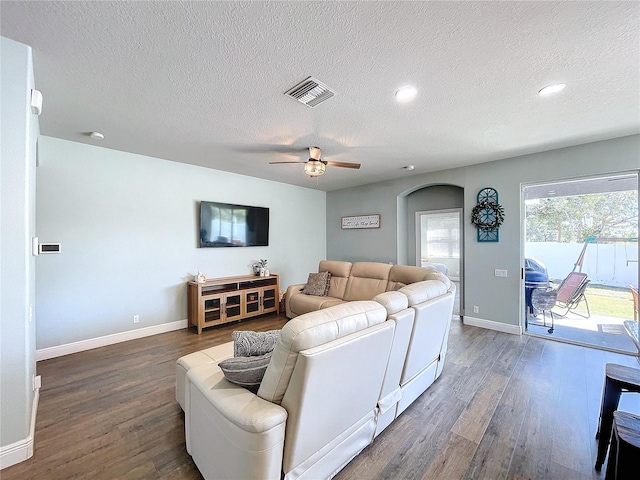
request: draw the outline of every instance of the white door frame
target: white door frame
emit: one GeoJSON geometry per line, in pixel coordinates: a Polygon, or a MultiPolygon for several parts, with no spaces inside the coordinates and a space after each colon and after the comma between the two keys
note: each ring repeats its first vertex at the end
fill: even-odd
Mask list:
{"type": "Polygon", "coordinates": [[[415,262],[417,266],[421,266],[421,258],[420,254],[421,248],[421,216],[427,214],[454,213],[454,212],[459,214],[459,224],[460,234],[459,245],[460,253],[459,266],[460,270],[458,283],[459,285],[458,291],[459,299],[459,310],[458,315],[463,318],[464,314],[464,225],[463,218],[465,209],[461,208],[456,208],[428,210],[419,211],[415,212],[415,224],[416,240],[415,245],[416,247],[415,262]]]}
{"type": "MultiPolygon", "coordinates": [[[[519,313],[520,317],[519,325],[522,333],[525,333],[525,318],[526,314],[525,295],[525,285],[524,268],[525,254],[526,232],[525,216],[526,212],[525,201],[525,189],[528,187],[567,182],[576,181],[593,178],[609,177],[625,175],[636,175],[637,181],[638,194],[640,197],[640,170],[625,170],[617,172],[610,172],[550,180],[544,181],[520,183],[520,217],[522,220],[520,223],[520,262],[521,268],[520,278],[520,306],[519,313]]],[[[638,276],[640,279],[640,262],[638,265],[638,276]]],[[[640,232],[640,214],[638,220],[638,229],[640,232]]],[[[638,244],[638,254],[640,254],[640,244],[638,244]]],[[[600,348],[596,346],[591,346],[594,348],[600,348]]]]}

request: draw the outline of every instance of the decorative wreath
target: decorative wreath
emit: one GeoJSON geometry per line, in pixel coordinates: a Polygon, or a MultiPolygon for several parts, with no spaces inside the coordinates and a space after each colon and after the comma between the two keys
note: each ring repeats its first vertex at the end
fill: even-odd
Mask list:
{"type": "Polygon", "coordinates": [[[501,226],[504,221],[504,209],[500,204],[484,200],[479,203],[473,208],[472,213],[471,221],[479,230],[486,231],[496,230],[497,228],[501,226]]]}

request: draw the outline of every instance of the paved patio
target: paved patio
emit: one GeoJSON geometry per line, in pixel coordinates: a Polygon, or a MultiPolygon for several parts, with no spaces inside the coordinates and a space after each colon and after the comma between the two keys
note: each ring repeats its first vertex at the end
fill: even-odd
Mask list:
{"type": "Polygon", "coordinates": [[[537,325],[538,323],[542,324],[542,314],[530,319],[527,333],[538,336],[589,346],[611,350],[622,353],[638,355],[638,348],[624,327],[624,322],[632,319],[602,316],[593,314],[587,319],[573,313],[569,313],[564,317],[554,314],[555,326],[553,333],[548,333],[550,322],[550,317],[547,313],[547,327],[537,325]]]}

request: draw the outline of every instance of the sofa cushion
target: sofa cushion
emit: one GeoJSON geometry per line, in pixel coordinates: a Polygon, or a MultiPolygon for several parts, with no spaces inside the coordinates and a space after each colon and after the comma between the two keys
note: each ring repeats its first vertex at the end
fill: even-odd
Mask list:
{"type": "Polygon", "coordinates": [[[319,271],[326,271],[331,272],[332,276],[341,277],[348,277],[350,273],[353,264],[350,262],[331,260],[323,260],[319,262],[319,271]]]}
{"type": "Polygon", "coordinates": [[[224,374],[225,378],[230,382],[246,388],[254,392],[257,391],[272,357],[272,352],[259,356],[234,357],[222,361],[218,365],[224,374]]]}
{"type": "Polygon", "coordinates": [[[310,273],[308,277],[307,283],[303,289],[302,293],[306,295],[325,296],[328,294],[330,284],[330,280],[331,276],[330,272],[324,271],[319,273],[310,273]]]}
{"type": "Polygon", "coordinates": [[[266,332],[244,331],[236,331],[232,332],[232,336],[234,344],[234,357],[260,356],[272,351],[280,334],[280,330],[271,330],[266,332]]]}
{"type": "Polygon", "coordinates": [[[344,296],[342,298],[347,301],[362,300],[370,300],[377,294],[385,292],[387,289],[389,274],[392,266],[388,264],[372,262],[358,262],[353,265],[344,296]]]}
{"type": "Polygon", "coordinates": [[[300,315],[314,311],[344,303],[346,302],[339,298],[328,296],[296,295],[293,295],[288,301],[288,307],[291,312],[296,315],[300,315]]]}
{"type": "Polygon", "coordinates": [[[204,364],[216,364],[228,358],[233,358],[233,342],[227,342],[226,344],[219,345],[189,354],[179,358],[176,363],[176,399],[184,411],[185,405],[185,393],[188,388],[187,376],[187,372],[194,368],[204,364]]]}
{"type": "Polygon", "coordinates": [[[387,315],[390,316],[395,314],[407,308],[408,308],[408,299],[406,295],[402,293],[394,291],[386,292],[376,295],[373,300],[382,305],[387,311],[387,315]]]}
{"type": "Polygon", "coordinates": [[[294,318],[284,326],[273,353],[271,360],[257,394],[264,399],[280,405],[298,358],[298,352],[314,347],[351,334],[385,321],[387,314],[385,308],[373,301],[357,301],[342,304],[313,312],[294,318]]]}
{"type": "MultiPolygon", "coordinates": [[[[408,285],[400,289],[399,292],[405,294],[407,297],[409,306],[416,305],[446,294],[448,289],[444,282],[437,280],[425,280],[427,281],[418,282],[408,285]]],[[[442,275],[439,272],[438,275],[442,275]]]]}
{"type": "Polygon", "coordinates": [[[319,262],[318,272],[327,271],[332,274],[331,275],[329,291],[327,295],[334,298],[343,299],[349,275],[352,267],[352,263],[343,261],[323,260],[319,262]]]}
{"type": "Polygon", "coordinates": [[[402,286],[426,280],[432,280],[439,279],[437,272],[432,269],[414,266],[400,265],[393,265],[389,273],[389,284],[387,288],[388,291],[398,290],[398,284],[405,284],[400,286],[402,286]]]}

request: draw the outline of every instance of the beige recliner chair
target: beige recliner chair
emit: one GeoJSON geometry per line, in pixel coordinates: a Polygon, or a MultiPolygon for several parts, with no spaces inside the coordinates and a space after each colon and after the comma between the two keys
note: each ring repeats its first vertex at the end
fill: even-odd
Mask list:
{"type": "MultiPolygon", "coordinates": [[[[187,371],[188,381],[184,399],[187,447],[200,471],[206,479],[281,479],[281,471],[287,480],[302,478],[315,479],[330,478],[372,441],[376,432],[378,408],[393,342],[396,322],[387,320],[386,308],[374,301],[353,301],[307,314],[293,319],[284,326],[257,395],[226,380],[218,367],[211,363],[195,366],[187,371]]],[[[386,388],[392,394],[397,388],[397,383],[386,388]]]]}

